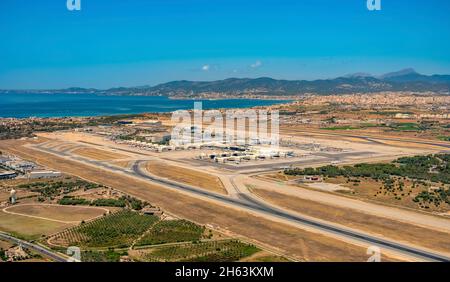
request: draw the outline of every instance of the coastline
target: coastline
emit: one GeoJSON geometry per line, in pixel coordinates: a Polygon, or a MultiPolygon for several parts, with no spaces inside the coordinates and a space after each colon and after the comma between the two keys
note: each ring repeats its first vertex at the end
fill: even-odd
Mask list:
{"type": "Polygon", "coordinates": [[[85,94],[73,95],[75,94],[41,93],[12,93],[8,94],[3,94],[0,100],[0,118],[29,118],[34,117],[38,118],[93,117],[127,115],[151,113],[168,113],[179,110],[191,110],[194,106],[194,101],[199,101],[203,102],[203,109],[207,110],[212,109],[222,109],[268,107],[292,102],[292,100],[284,99],[254,99],[250,98],[204,99],[178,99],[174,97],[160,96],[136,96],[85,94]]]}

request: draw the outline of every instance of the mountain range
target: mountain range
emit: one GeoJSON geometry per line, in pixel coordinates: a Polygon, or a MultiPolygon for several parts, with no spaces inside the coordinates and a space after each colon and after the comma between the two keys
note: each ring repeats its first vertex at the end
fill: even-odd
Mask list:
{"type": "MultiPolygon", "coordinates": [[[[74,88],[50,90],[28,90],[24,92],[43,93],[69,93],[73,94],[90,93],[109,95],[135,95],[181,97],[190,98],[212,93],[224,96],[236,97],[254,95],[277,96],[291,96],[309,94],[327,95],[338,94],[373,93],[385,91],[393,91],[434,92],[440,94],[450,94],[450,75],[424,75],[417,72],[413,69],[405,69],[395,72],[389,73],[379,76],[375,76],[365,73],[356,73],[332,79],[309,80],[279,80],[266,77],[256,78],[232,78],[214,81],[174,81],[153,86],[127,87],[121,87],[102,90],[91,88],[74,88]]],[[[0,90],[0,93],[23,92],[25,90],[0,90]]]]}

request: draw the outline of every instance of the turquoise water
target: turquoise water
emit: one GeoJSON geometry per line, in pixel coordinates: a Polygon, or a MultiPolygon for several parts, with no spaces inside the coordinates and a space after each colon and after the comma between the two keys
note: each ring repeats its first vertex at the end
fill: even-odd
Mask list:
{"type": "MultiPolygon", "coordinates": [[[[166,97],[130,96],[106,96],[90,94],[18,94],[0,94],[0,117],[13,117],[17,118],[34,117],[69,117],[96,116],[126,114],[134,114],[148,112],[171,112],[176,110],[189,109],[193,109],[194,105],[194,100],[173,100],[166,97]]],[[[228,99],[224,100],[197,100],[203,102],[203,109],[234,108],[246,108],[256,106],[263,106],[286,102],[287,101],[269,100],[239,99],[228,99]]]]}

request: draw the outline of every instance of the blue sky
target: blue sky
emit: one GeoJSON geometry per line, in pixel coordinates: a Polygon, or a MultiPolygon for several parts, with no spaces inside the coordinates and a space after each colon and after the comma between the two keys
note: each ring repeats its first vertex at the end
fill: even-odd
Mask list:
{"type": "Polygon", "coordinates": [[[104,0],[81,0],[82,11],[70,11],[66,10],[66,0],[0,0],[0,88],[16,89],[69,87],[74,86],[104,88],[120,86],[150,85],[179,79],[198,80],[211,80],[232,77],[256,77],[265,76],[288,79],[304,79],[329,78],[356,72],[366,72],[379,74],[412,66],[422,73],[450,73],[450,0],[382,0],[382,11],[367,11],[366,0],[104,0]]]}

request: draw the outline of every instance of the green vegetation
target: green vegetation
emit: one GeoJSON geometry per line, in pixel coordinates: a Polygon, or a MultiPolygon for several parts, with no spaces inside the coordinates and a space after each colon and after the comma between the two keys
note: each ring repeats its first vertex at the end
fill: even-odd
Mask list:
{"type": "Polygon", "coordinates": [[[158,221],[158,218],[154,216],[142,215],[136,212],[124,210],[114,214],[106,216],[91,222],[85,223],[73,228],[69,229],[58,235],[71,245],[76,245],[84,247],[127,247],[136,239],[158,221]]]}
{"type": "Polygon", "coordinates": [[[438,155],[420,156],[399,158],[392,163],[384,164],[386,163],[370,164],[364,163],[351,166],[338,167],[331,165],[315,168],[307,168],[303,169],[297,168],[285,170],[285,175],[320,175],[328,177],[335,177],[339,176],[348,177],[368,177],[377,180],[381,180],[390,179],[391,176],[408,177],[412,179],[426,180],[438,183],[450,184],[450,154],[442,154],[438,155]]]}
{"type": "Polygon", "coordinates": [[[0,252],[0,261],[6,261],[7,259],[6,255],[5,250],[4,251],[1,247],[0,252]]]}
{"type": "Polygon", "coordinates": [[[108,249],[107,251],[91,251],[93,250],[83,251],[81,254],[81,261],[84,262],[119,262],[121,256],[125,256],[129,254],[126,252],[117,252],[112,249],[108,249]]]}
{"type": "Polygon", "coordinates": [[[444,141],[449,141],[450,143],[450,136],[439,136],[438,139],[444,141]]]}
{"type": "Polygon", "coordinates": [[[375,127],[383,127],[386,125],[382,124],[364,123],[360,123],[362,124],[358,124],[358,126],[352,126],[348,125],[342,126],[337,126],[322,128],[320,129],[327,130],[355,130],[368,128],[375,127]]]}
{"type": "Polygon", "coordinates": [[[347,183],[354,182],[354,186],[358,186],[361,178],[370,178],[376,181],[381,181],[383,185],[378,192],[373,196],[381,195],[393,195],[396,200],[400,200],[405,196],[410,196],[413,189],[420,187],[429,189],[432,185],[441,186],[431,192],[425,191],[418,192],[414,200],[420,207],[429,208],[430,203],[437,207],[441,207],[443,203],[450,205],[450,188],[444,187],[450,183],[450,154],[438,154],[436,155],[420,156],[400,158],[391,163],[380,163],[370,164],[364,163],[351,166],[347,166],[339,167],[330,165],[317,168],[308,168],[302,169],[298,168],[290,169],[283,171],[287,175],[319,175],[332,178],[339,177],[347,178],[347,183]],[[405,183],[406,179],[413,183],[411,189],[407,191],[405,183]]]}
{"type": "Polygon", "coordinates": [[[90,203],[88,200],[80,198],[76,198],[71,196],[64,196],[62,199],[58,200],[58,204],[63,205],[89,205],[90,203]]]}
{"type": "Polygon", "coordinates": [[[116,207],[125,207],[126,205],[126,201],[122,199],[97,199],[91,202],[92,207],[93,206],[99,206],[116,207]]]}
{"type": "Polygon", "coordinates": [[[76,191],[80,189],[88,190],[97,188],[102,186],[82,180],[76,179],[78,180],[62,181],[36,182],[24,184],[19,185],[18,188],[31,190],[32,192],[36,192],[40,193],[41,197],[48,198],[52,198],[61,194],[68,194],[72,192],[76,191]]]}
{"type": "Polygon", "coordinates": [[[82,198],[78,198],[71,196],[65,196],[57,202],[61,205],[89,205],[93,206],[112,207],[122,207],[120,208],[128,207],[134,210],[140,210],[146,205],[148,205],[148,203],[139,200],[133,197],[129,196],[123,196],[119,199],[107,198],[96,199],[92,201],[87,200],[82,198]]]}
{"type": "MultiPolygon", "coordinates": [[[[353,130],[369,128],[374,127],[380,127],[387,128],[394,131],[410,131],[415,132],[420,131],[424,131],[432,128],[433,124],[426,122],[420,123],[393,123],[388,125],[384,124],[363,123],[353,126],[350,125],[334,126],[322,128],[320,129],[327,130],[353,130]]],[[[334,118],[327,120],[332,123],[335,123],[335,119],[334,118]]]]}
{"type": "Polygon", "coordinates": [[[191,222],[184,220],[172,220],[170,221],[162,221],[158,223],[148,232],[144,236],[141,240],[137,242],[136,246],[148,245],[152,245],[170,243],[179,242],[196,241],[200,240],[204,232],[205,228],[197,225],[191,222]]]}
{"type": "Polygon", "coordinates": [[[320,129],[327,130],[355,130],[360,128],[349,126],[337,126],[335,127],[330,127],[322,128],[320,129]]]}
{"type": "Polygon", "coordinates": [[[84,125],[73,122],[68,119],[58,121],[38,120],[33,120],[25,119],[21,124],[5,125],[0,125],[0,140],[11,139],[17,139],[25,137],[34,137],[33,132],[51,132],[61,130],[67,130],[80,127],[84,125]]]}
{"type": "Polygon", "coordinates": [[[139,211],[140,210],[145,206],[149,205],[149,203],[145,202],[142,201],[130,196],[124,196],[120,198],[122,201],[126,201],[128,205],[131,209],[139,211]]]}
{"type": "Polygon", "coordinates": [[[433,204],[434,206],[438,207],[444,202],[449,205],[450,205],[450,189],[444,190],[443,188],[439,188],[433,191],[423,191],[418,194],[414,199],[413,201],[417,203],[419,203],[420,206],[424,208],[429,208],[429,205],[433,204]]]}
{"type": "Polygon", "coordinates": [[[408,123],[394,123],[389,125],[390,128],[395,131],[421,131],[429,129],[429,126],[426,124],[408,123]]]}
{"type": "Polygon", "coordinates": [[[34,132],[52,132],[77,128],[81,128],[87,126],[110,125],[114,124],[118,121],[123,119],[138,118],[151,118],[147,115],[141,114],[132,114],[128,115],[116,115],[112,116],[80,118],[75,119],[69,118],[54,118],[50,119],[44,118],[22,119],[20,122],[12,121],[6,121],[0,125],[0,140],[11,139],[18,139],[24,137],[35,137],[34,132]]]}
{"type": "Polygon", "coordinates": [[[95,117],[91,117],[87,124],[89,126],[107,125],[111,125],[121,120],[128,119],[139,118],[143,118],[141,117],[149,118],[145,115],[141,114],[124,114],[120,115],[107,116],[95,117]]]}
{"type": "Polygon", "coordinates": [[[163,262],[167,261],[190,262],[231,262],[236,261],[254,254],[255,253],[261,250],[255,246],[247,244],[234,240],[228,240],[226,241],[214,241],[184,244],[165,246],[157,247],[149,253],[144,256],[144,261],[163,262]]]}

